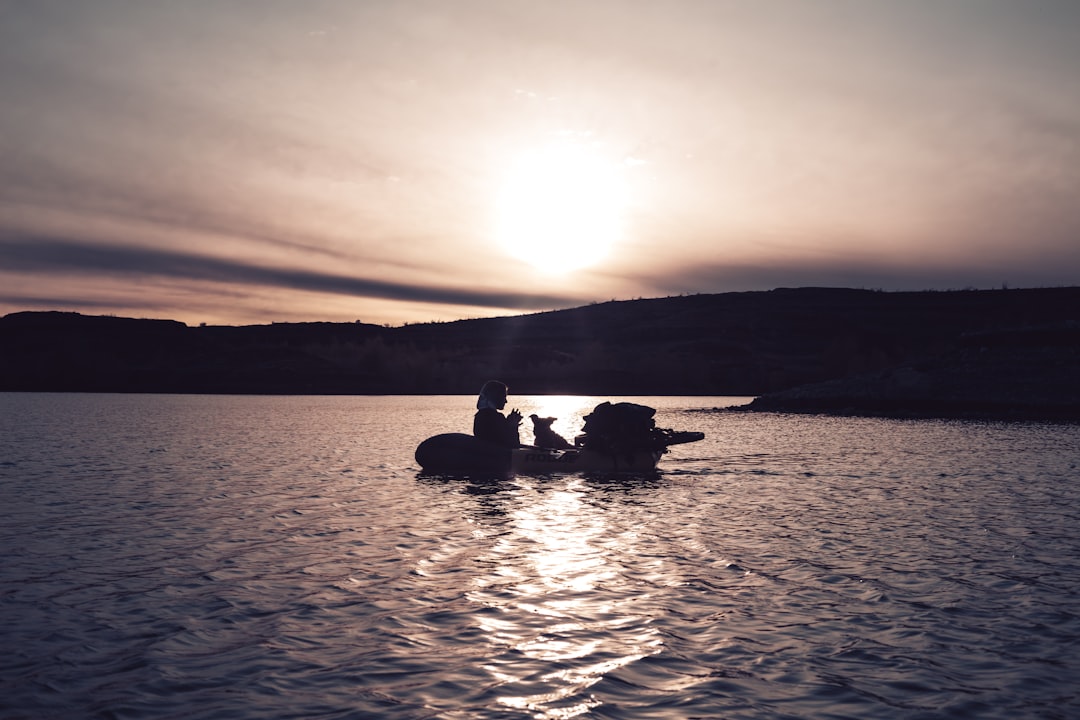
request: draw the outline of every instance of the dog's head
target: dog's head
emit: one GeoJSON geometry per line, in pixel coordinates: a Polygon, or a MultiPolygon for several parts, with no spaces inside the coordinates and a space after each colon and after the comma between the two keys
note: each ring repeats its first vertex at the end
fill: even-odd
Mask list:
{"type": "Polygon", "coordinates": [[[534,429],[550,429],[552,424],[557,418],[553,417],[542,418],[535,414],[531,414],[530,418],[533,423],[534,429]]]}

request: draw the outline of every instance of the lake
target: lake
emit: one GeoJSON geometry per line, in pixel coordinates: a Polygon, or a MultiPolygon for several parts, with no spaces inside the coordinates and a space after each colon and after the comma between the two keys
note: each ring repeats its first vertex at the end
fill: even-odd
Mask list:
{"type": "MultiPolygon", "coordinates": [[[[423,476],[411,456],[417,443],[432,433],[471,430],[473,397],[282,397],[49,394],[0,394],[0,568],[0,716],[7,718],[994,718],[1080,718],[1080,426],[896,420],[711,412],[748,399],[685,397],[632,398],[657,408],[658,426],[705,432],[705,441],[673,447],[654,476],[520,476],[501,481],[423,476]]],[[[596,402],[626,398],[512,397],[508,407],[559,417],[554,429],[571,438],[596,402]]]]}

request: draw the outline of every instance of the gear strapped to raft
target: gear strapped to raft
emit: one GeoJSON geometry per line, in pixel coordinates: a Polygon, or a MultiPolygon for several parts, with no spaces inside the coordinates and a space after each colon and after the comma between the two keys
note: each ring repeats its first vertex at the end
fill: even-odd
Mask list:
{"type": "Polygon", "coordinates": [[[688,441],[679,436],[686,434],[655,427],[655,409],[643,405],[627,402],[603,402],[595,407],[592,412],[584,417],[583,433],[575,440],[582,448],[616,456],[630,456],[635,452],[644,450],[666,452],[668,446],[688,441]]]}

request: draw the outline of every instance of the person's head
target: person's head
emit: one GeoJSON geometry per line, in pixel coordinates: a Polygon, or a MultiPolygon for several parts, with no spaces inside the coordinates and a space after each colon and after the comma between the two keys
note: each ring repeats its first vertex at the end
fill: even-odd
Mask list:
{"type": "Polygon", "coordinates": [[[485,383],[480,392],[478,403],[478,408],[487,407],[491,407],[497,410],[501,410],[506,405],[508,392],[508,388],[504,383],[492,380],[485,383]]]}

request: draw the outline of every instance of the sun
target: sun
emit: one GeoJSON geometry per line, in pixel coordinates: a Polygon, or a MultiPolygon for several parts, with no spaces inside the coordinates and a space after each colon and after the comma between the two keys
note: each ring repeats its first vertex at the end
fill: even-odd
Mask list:
{"type": "Polygon", "coordinates": [[[606,258],[622,237],[627,201],[627,189],[622,165],[605,156],[595,145],[580,142],[558,141],[523,153],[514,160],[501,185],[496,204],[495,231],[497,242],[511,255],[544,272],[554,273],[571,271],[594,265],[606,258]]]}

